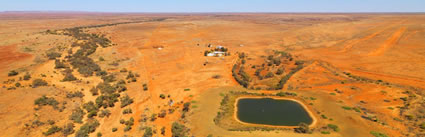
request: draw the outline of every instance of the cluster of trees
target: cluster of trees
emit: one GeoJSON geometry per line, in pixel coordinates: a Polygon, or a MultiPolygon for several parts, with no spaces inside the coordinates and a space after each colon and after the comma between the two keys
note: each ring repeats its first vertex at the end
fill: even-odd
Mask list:
{"type": "Polygon", "coordinates": [[[172,137],[185,137],[187,135],[188,129],[183,125],[177,122],[174,122],[172,125],[171,129],[172,135],[172,137]]]}
{"type": "Polygon", "coordinates": [[[78,137],[88,137],[88,134],[93,133],[100,124],[99,123],[96,119],[89,119],[89,121],[82,125],[78,131],[77,131],[75,136],[78,137]]]}
{"type": "Polygon", "coordinates": [[[84,97],[84,94],[82,92],[78,91],[74,92],[68,92],[66,96],[68,98],[72,98],[76,97],[80,98],[84,97]]]}
{"type": "Polygon", "coordinates": [[[131,128],[134,124],[134,119],[132,116],[130,119],[126,121],[123,119],[120,120],[120,123],[126,125],[124,129],[125,132],[130,130],[133,128],[131,128]]]}
{"type": "Polygon", "coordinates": [[[305,64],[301,61],[297,61],[297,63],[296,61],[297,67],[290,72],[288,74],[281,78],[281,79],[275,89],[282,89],[291,76],[293,75],[304,67],[303,64],[305,64]]]}
{"type": "Polygon", "coordinates": [[[238,66],[239,65],[235,64],[232,69],[232,75],[239,84],[246,88],[249,86],[250,77],[249,76],[244,70],[243,67],[240,67],[238,72],[237,70],[238,68],[238,66]]]}
{"type": "Polygon", "coordinates": [[[53,60],[59,57],[61,57],[61,53],[60,53],[53,51],[48,51],[47,53],[46,51],[46,56],[47,56],[49,60],[53,60]]]}
{"type": "Polygon", "coordinates": [[[52,97],[47,97],[43,95],[42,97],[36,99],[34,102],[35,105],[42,106],[50,105],[51,106],[55,109],[58,109],[59,102],[54,98],[52,97]]]}

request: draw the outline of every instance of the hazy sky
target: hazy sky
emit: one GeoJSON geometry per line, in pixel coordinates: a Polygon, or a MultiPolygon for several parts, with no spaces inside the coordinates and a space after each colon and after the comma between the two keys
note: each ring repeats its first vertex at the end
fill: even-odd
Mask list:
{"type": "Polygon", "coordinates": [[[0,0],[0,11],[86,11],[109,12],[425,12],[425,0],[0,0]]]}

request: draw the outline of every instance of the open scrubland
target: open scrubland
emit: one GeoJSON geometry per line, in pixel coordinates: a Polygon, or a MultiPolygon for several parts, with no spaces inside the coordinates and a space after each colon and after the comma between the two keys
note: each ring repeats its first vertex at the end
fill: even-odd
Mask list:
{"type": "Polygon", "coordinates": [[[0,136],[152,136],[227,136],[232,137],[245,136],[327,136],[332,137],[347,136],[425,136],[425,14],[265,14],[232,13],[198,14],[63,13],[35,13],[6,12],[0,15],[0,128],[3,132],[0,136]],[[234,99],[247,96],[283,97],[296,100],[305,105],[315,119],[315,124],[309,126],[289,127],[251,125],[238,122],[234,117],[234,99]],[[205,56],[206,51],[212,51],[219,45],[225,47],[226,55],[218,57],[205,56]]]}

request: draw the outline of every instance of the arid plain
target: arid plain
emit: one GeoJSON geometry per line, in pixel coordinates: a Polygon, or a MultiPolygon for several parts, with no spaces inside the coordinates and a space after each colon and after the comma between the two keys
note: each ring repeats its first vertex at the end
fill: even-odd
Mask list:
{"type": "Polygon", "coordinates": [[[170,136],[174,135],[235,137],[240,136],[307,136],[352,137],[381,135],[394,136],[425,136],[425,23],[425,14],[276,14],[220,13],[212,14],[155,14],[81,13],[46,13],[6,12],[0,14],[0,120],[1,136],[99,136],[140,136],[150,134],[154,136],[170,136]],[[316,125],[310,127],[311,133],[296,133],[292,128],[276,127],[269,129],[255,128],[256,130],[239,130],[251,126],[233,122],[230,117],[225,117],[218,121],[217,112],[221,111],[221,100],[232,91],[245,91],[255,94],[270,95],[280,93],[296,93],[290,97],[304,103],[317,120],[316,125]],[[240,75],[231,70],[239,65],[245,65],[245,70],[250,79],[244,88],[236,78],[240,75]],[[219,46],[225,47],[230,55],[215,57],[206,56],[205,52],[219,46]],[[282,65],[269,64],[268,56],[281,57],[288,54],[288,60],[282,59],[282,65]],[[280,67],[284,74],[275,74],[268,79],[256,78],[280,67]],[[288,77],[277,89],[269,83],[279,83],[280,75],[288,77]],[[302,67],[296,67],[297,61],[303,61],[302,67]],[[333,128],[328,124],[337,125],[337,131],[333,128]],[[257,71],[259,66],[263,66],[257,75],[257,71]]]}

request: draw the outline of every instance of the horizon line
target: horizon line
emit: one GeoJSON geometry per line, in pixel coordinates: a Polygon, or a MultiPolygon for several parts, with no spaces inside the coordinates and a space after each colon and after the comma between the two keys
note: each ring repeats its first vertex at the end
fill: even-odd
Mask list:
{"type": "Polygon", "coordinates": [[[107,13],[130,14],[142,14],[146,13],[153,14],[157,13],[160,14],[166,13],[167,14],[191,14],[196,13],[194,14],[211,13],[261,13],[267,13],[271,14],[282,13],[290,13],[311,14],[316,14],[314,13],[321,14],[327,13],[336,14],[392,14],[390,13],[397,14],[403,13],[414,14],[421,14],[421,13],[425,14],[425,11],[417,11],[419,12],[410,11],[396,12],[398,11],[387,12],[383,12],[377,11],[379,12],[374,11],[370,12],[365,11],[363,12],[361,11],[357,12],[338,12],[334,11],[324,12],[314,11],[304,12],[300,11],[290,12],[281,12],[277,11],[263,12],[250,11],[232,12],[225,12],[221,11],[211,12],[196,12],[198,11],[192,12],[148,12],[150,11],[144,12],[129,12],[103,11],[82,11],[62,10],[43,10],[37,11],[39,10],[30,11],[20,10],[22,11],[16,10],[18,11],[0,11],[0,13],[107,13]]]}

